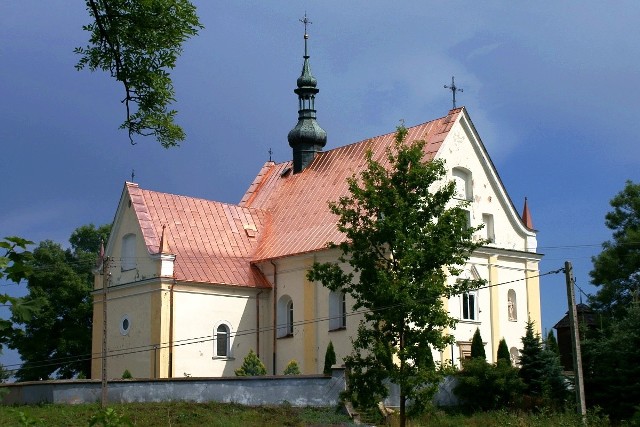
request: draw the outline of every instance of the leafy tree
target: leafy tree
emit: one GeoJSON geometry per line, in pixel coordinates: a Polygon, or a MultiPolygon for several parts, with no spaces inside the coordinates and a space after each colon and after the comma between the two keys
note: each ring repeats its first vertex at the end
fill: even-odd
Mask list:
{"type": "Polygon", "coordinates": [[[583,348],[583,364],[585,380],[585,393],[588,405],[601,407],[605,413],[618,420],[630,418],[634,413],[640,400],[640,351],[640,306],[636,304],[629,308],[624,318],[613,321],[608,325],[585,340],[583,348]]]}
{"type": "Polygon", "coordinates": [[[174,121],[177,111],[168,109],[168,105],[174,101],[174,89],[168,70],[173,69],[177,58],[182,51],[182,44],[202,28],[196,13],[196,7],[188,0],[149,0],[141,1],[119,0],[86,0],[87,9],[93,21],[82,28],[90,33],[89,44],[85,47],[78,47],[74,51],[82,57],[75,67],[79,70],[87,67],[92,71],[99,69],[109,72],[111,76],[123,84],[125,94],[123,102],[126,108],[126,119],[120,127],[127,130],[132,144],[134,135],[153,135],[165,148],[177,145],[186,138],[184,132],[174,121]]]}
{"type": "Polygon", "coordinates": [[[500,358],[496,364],[490,364],[481,358],[474,358],[463,361],[463,369],[455,374],[458,381],[453,393],[460,398],[463,406],[471,410],[495,410],[515,406],[519,401],[525,385],[518,375],[518,369],[511,366],[500,358]]]}
{"type": "MultiPolygon", "coordinates": [[[[29,262],[33,254],[26,248],[34,242],[15,236],[11,236],[0,239],[0,280],[4,280],[18,284],[27,278],[33,272],[29,262]]],[[[0,304],[8,305],[13,317],[23,320],[30,319],[34,312],[38,310],[38,305],[36,301],[26,301],[22,298],[13,297],[5,293],[0,293],[0,304]]],[[[7,342],[11,332],[12,322],[6,319],[0,319],[0,345],[7,342]]]]}
{"type": "Polygon", "coordinates": [[[70,239],[71,248],[65,250],[59,244],[49,240],[42,241],[34,250],[28,264],[32,271],[27,282],[28,295],[24,297],[25,302],[38,302],[39,310],[28,319],[22,319],[17,316],[11,316],[14,328],[9,341],[9,346],[18,350],[24,363],[16,373],[17,378],[24,381],[50,377],[54,375],[59,378],[70,378],[81,373],[86,376],[90,376],[91,354],[92,302],[90,293],[93,288],[93,275],[92,271],[96,264],[101,239],[107,240],[111,225],[104,225],[97,228],[91,224],[80,227],[74,231],[70,239]]]}
{"type": "Polygon", "coordinates": [[[511,356],[505,339],[503,338],[502,338],[499,343],[496,360],[499,362],[501,361],[505,362],[508,366],[512,366],[511,356]]]}
{"type": "Polygon", "coordinates": [[[486,354],[479,328],[477,328],[473,336],[471,346],[471,358],[480,358],[486,361],[486,354]]]}
{"type": "Polygon", "coordinates": [[[257,376],[266,375],[266,368],[262,362],[252,349],[244,359],[242,366],[238,369],[235,370],[235,376],[257,376]]]}
{"type": "Polygon", "coordinates": [[[336,362],[336,356],[334,348],[331,340],[327,347],[325,354],[323,373],[326,375],[332,375],[332,367],[336,362]]]}
{"type": "Polygon", "coordinates": [[[285,374],[283,375],[299,375],[301,374],[297,361],[293,358],[288,364],[285,369],[283,373],[285,374]]]}
{"type": "Polygon", "coordinates": [[[400,425],[406,423],[406,403],[409,398],[416,409],[422,408],[434,393],[441,375],[433,363],[432,348],[443,350],[453,339],[442,332],[445,328],[454,326],[456,322],[443,306],[443,299],[479,286],[480,281],[464,280],[448,284],[447,275],[459,275],[470,254],[482,242],[473,242],[472,235],[478,229],[468,227],[465,211],[461,205],[450,206],[455,190],[453,182],[444,183],[445,169],[442,160],[424,161],[424,141],[405,142],[407,131],[402,125],[397,130],[394,144],[387,150],[386,159],[377,162],[370,151],[366,156],[367,168],[359,175],[348,179],[349,194],[330,204],[331,211],[338,216],[338,229],[346,235],[346,241],[338,245],[329,244],[343,253],[337,262],[320,264],[316,262],[308,274],[309,280],[318,281],[330,289],[350,294],[355,302],[353,309],[364,309],[364,318],[353,341],[353,352],[343,360],[350,372],[350,398],[360,406],[370,407],[388,394],[384,381],[388,379],[400,387],[400,425]]]}
{"type": "Polygon", "coordinates": [[[526,332],[522,340],[523,347],[521,351],[519,375],[525,384],[525,393],[530,396],[537,399],[541,404],[552,405],[561,405],[566,398],[566,389],[558,355],[552,351],[544,348],[539,334],[534,334],[534,321],[528,320],[526,327],[526,332]]]}
{"type": "Polygon", "coordinates": [[[610,201],[613,210],[606,214],[605,221],[606,226],[613,231],[613,239],[604,243],[602,252],[593,259],[594,268],[590,273],[593,284],[600,289],[590,300],[591,307],[608,315],[622,317],[632,301],[640,301],[640,185],[627,180],[625,188],[610,201]]]}

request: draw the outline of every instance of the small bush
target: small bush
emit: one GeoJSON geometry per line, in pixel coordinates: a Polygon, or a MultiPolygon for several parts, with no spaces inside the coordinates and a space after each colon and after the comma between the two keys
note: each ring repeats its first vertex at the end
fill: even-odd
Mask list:
{"type": "Polygon", "coordinates": [[[499,361],[503,361],[509,365],[510,366],[512,365],[511,356],[505,339],[503,338],[502,338],[499,343],[496,360],[499,361]]]}
{"type": "Polygon", "coordinates": [[[258,357],[252,349],[245,358],[241,367],[235,371],[235,376],[255,376],[266,375],[266,368],[262,362],[258,357]]]}
{"type": "Polygon", "coordinates": [[[477,328],[473,336],[471,346],[471,358],[473,359],[480,358],[486,361],[486,354],[484,346],[479,328],[477,328]]]}
{"type": "Polygon", "coordinates": [[[126,368],[122,375],[122,379],[132,379],[133,377],[129,370],[127,369],[126,368]]]}
{"type": "Polygon", "coordinates": [[[300,375],[301,373],[298,365],[296,360],[292,359],[288,364],[285,369],[284,371],[284,375],[300,375]]]}

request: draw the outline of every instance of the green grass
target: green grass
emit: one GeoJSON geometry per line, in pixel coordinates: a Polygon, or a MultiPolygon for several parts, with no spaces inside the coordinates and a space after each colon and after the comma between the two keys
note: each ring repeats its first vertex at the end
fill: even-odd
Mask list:
{"type": "MultiPolygon", "coordinates": [[[[131,426],[190,426],[207,427],[211,426],[238,427],[267,426],[353,426],[350,419],[333,408],[296,408],[289,405],[250,407],[235,404],[171,402],[172,403],[147,403],[115,404],[110,406],[115,412],[115,416],[129,421],[131,426]]],[[[580,417],[571,412],[561,413],[542,412],[537,414],[503,411],[482,412],[469,415],[444,412],[440,410],[433,410],[428,413],[410,420],[409,427],[429,426],[446,427],[573,427],[582,425],[580,417]]],[[[102,413],[99,404],[65,405],[55,405],[45,404],[32,406],[0,406],[0,426],[88,426],[92,417],[102,413]]],[[[606,418],[590,413],[587,424],[591,427],[606,427],[611,425],[606,418]]],[[[391,427],[399,425],[397,419],[391,419],[387,425],[391,427]]],[[[105,424],[97,423],[100,427],[105,424]]]]}
{"type": "MultiPolygon", "coordinates": [[[[346,415],[338,414],[334,408],[297,408],[286,405],[279,406],[249,407],[235,404],[171,402],[172,403],[138,403],[110,405],[121,418],[127,420],[134,426],[185,426],[212,427],[291,426],[309,426],[350,425],[350,420],[346,415]]],[[[96,404],[66,405],[46,405],[0,407],[0,426],[40,425],[47,426],[88,426],[92,417],[100,412],[100,406],[96,404]],[[24,420],[36,423],[25,425],[24,420]]]]}

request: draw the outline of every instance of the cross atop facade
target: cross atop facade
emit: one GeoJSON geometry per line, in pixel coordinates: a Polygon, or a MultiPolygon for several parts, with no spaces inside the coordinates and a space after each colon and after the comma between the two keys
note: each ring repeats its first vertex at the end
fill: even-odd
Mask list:
{"type": "Polygon", "coordinates": [[[136,170],[132,169],[131,174],[131,182],[134,182],[135,175],[135,171],[136,170]]]}
{"type": "Polygon", "coordinates": [[[455,86],[454,76],[452,76],[452,79],[451,86],[444,85],[444,88],[447,89],[451,90],[452,94],[453,102],[453,109],[457,108],[456,107],[456,92],[463,92],[463,89],[455,86]]]}
{"type": "Polygon", "coordinates": [[[272,155],[273,153],[271,148],[270,147],[268,151],[269,155],[269,160],[271,163],[272,159],[272,155]]]}

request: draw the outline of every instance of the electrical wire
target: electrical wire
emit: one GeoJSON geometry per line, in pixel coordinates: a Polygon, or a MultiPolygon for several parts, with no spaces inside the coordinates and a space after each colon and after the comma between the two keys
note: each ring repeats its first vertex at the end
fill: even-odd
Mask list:
{"type": "MultiPolygon", "coordinates": [[[[123,356],[133,354],[164,349],[171,347],[177,347],[214,341],[216,335],[207,335],[200,337],[192,337],[174,341],[173,344],[166,342],[130,347],[126,349],[113,350],[107,354],[107,358],[123,356]]],[[[38,369],[70,362],[79,362],[102,359],[102,352],[44,360],[40,361],[6,365],[4,367],[7,372],[17,372],[18,370],[33,369],[38,369]],[[6,368],[17,367],[10,369],[6,368]]],[[[564,271],[564,267],[536,275],[480,287],[475,289],[483,289],[500,286],[530,279],[537,278],[553,274],[557,274],[564,271]]],[[[378,311],[383,311],[401,307],[406,304],[401,303],[372,309],[368,309],[352,311],[344,314],[347,317],[365,314],[378,311]]],[[[230,334],[230,338],[261,333],[274,331],[273,325],[258,329],[253,328],[238,331],[230,334]]],[[[339,316],[323,317],[294,322],[293,327],[298,326],[329,321],[339,316]]],[[[277,329],[283,328],[282,325],[274,327],[277,329]]]]}

